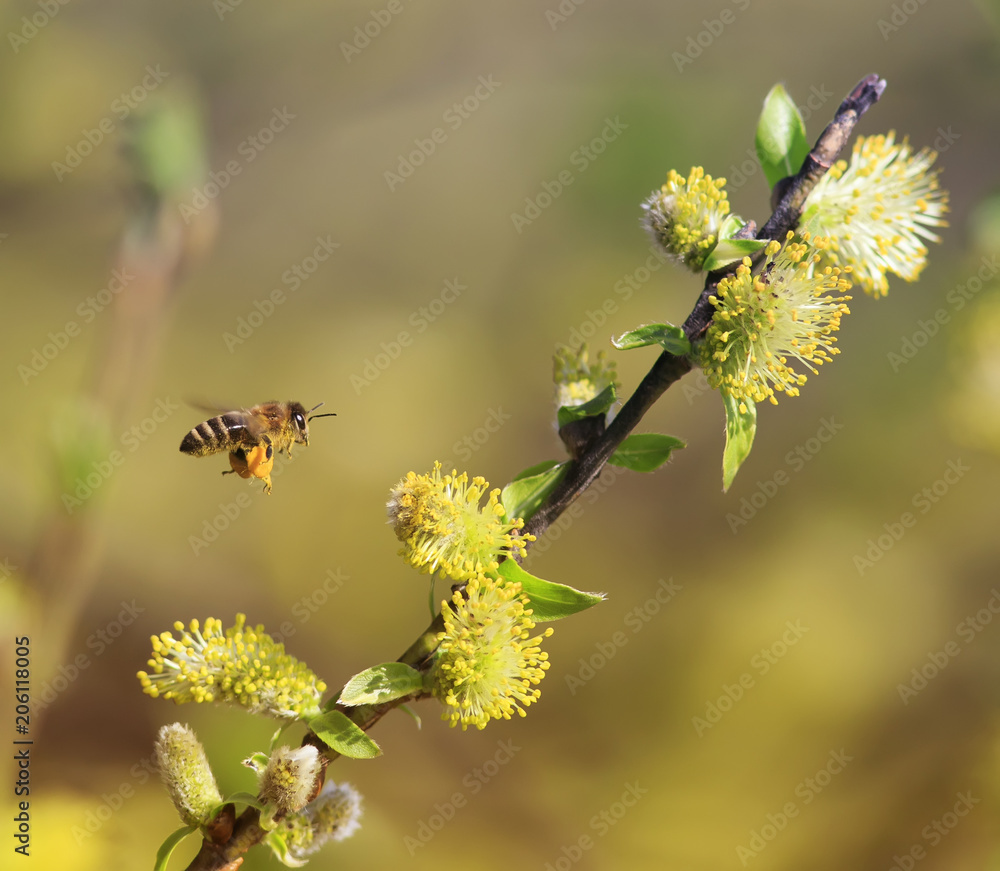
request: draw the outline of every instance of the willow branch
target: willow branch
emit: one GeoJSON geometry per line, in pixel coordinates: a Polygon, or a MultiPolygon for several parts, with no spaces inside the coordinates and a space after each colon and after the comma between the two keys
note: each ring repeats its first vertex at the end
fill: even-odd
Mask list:
{"type": "MultiPolygon", "coordinates": [[[[201,849],[188,866],[187,871],[222,871],[229,866],[235,868],[249,849],[260,842],[267,833],[260,826],[260,811],[248,806],[236,819],[227,838],[216,841],[207,835],[203,840],[201,849]]],[[[439,613],[421,634],[397,660],[418,669],[423,665],[436,648],[438,635],[444,628],[443,616],[439,613]]],[[[378,705],[369,705],[349,707],[337,703],[336,709],[344,713],[363,730],[368,731],[385,715],[401,705],[425,696],[409,696],[378,705]]],[[[341,755],[330,748],[313,733],[309,732],[302,741],[303,745],[312,744],[321,752],[327,765],[341,755]]]]}
{"type": "MultiPolygon", "coordinates": [[[[662,394],[693,367],[692,359],[663,352],[605,431],[597,429],[571,462],[560,484],[525,526],[524,533],[540,536],[598,476],[609,458],[662,394]]],[[[822,133],[797,174],[786,181],[782,195],[769,220],[755,235],[760,239],[783,238],[786,232],[796,226],[808,194],[837,158],[862,114],[879,99],[887,83],[876,76],[871,75],[860,82],[840,106],[833,120],[822,133]]],[[[221,871],[228,866],[236,867],[243,854],[267,834],[259,827],[259,811],[248,807],[236,820],[230,837],[222,844],[206,838],[199,853],[188,867],[188,871],[221,871]]],[[[682,328],[691,342],[702,334],[710,322],[714,309],[709,300],[720,280],[737,269],[735,265],[708,274],[698,300],[682,328]]],[[[398,660],[419,669],[436,647],[438,634],[444,627],[440,613],[398,660]]],[[[422,695],[397,699],[381,705],[350,707],[336,705],[363,730],[369,730],[389,711],[422,695]]],[[[316,745],[330,762],[339,755],[310,732],[302,743],[316,745]]]]}
{"type": "Polygon", "coordinates": [[[873,74],[862,80],[843,101],[833,119],[820,136],[798,172],[787,185],[771,217],[756,236],[760,239],[783,239],[787,232],[796,226],[806,199],[814,186],[831,167],[846,144],[861,116],[880,98],[886,86],[886,81],[873,74]]]}
{"type": "MultiPolygon", "coordinates": [[[[607,429],[584,447],[570,463],[564,477],[545,502],[525,525],[524,532],[539,537],[598,476],[609,458],[661,395],[693,367],[691,359],[663,352],[607,429]]],[[[797,225],[806,199],[816,184],[830,168],[845,145],[862,114],[878,100],[887,84],[876,75],[869,75],[857,85],[839,107],[833,119],[820,136],[797,174],[785,180],[782,194],[770,218],[756,234],[757,239],[783,239],[786,233],[797,225]]],[[[710,300],[721,280],[736,271],[737,263],[729,267],[709,273],[695,306],[683,324],[684,333],[692,343],[703,334],[711,321],[714,310],[710,300]]]]}

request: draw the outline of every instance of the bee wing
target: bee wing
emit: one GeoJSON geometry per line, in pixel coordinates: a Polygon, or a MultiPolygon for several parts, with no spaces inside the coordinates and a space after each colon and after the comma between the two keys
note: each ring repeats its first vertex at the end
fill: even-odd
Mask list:
{"type": "Polygon", "coordinates": [[[236,404],[222,403],[210,401],[200,398],[198,399],[188,398],[184,401],[190,406],[201,411],[207,412],[213,416],[233,412],[246,412],[250,410],[236,404]]]}

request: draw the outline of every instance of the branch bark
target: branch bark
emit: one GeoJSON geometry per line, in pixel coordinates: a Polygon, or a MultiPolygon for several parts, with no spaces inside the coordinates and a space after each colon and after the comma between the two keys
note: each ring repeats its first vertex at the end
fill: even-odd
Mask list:
{"type": "MultiPolygon", "coordinates": [[[[598,431],[571,462],[563,479],[525,526],[524,532],[540,536],[598,476],[609,458],[662,394],[693,367],[691,359],[663,352],[605,431],[598,431]]],[[[845,145],[862,114],[878,100],[887,83],[875,75],[869,75],[857,85],[839,107],[832,121],[822,133],[797,174],[788,180],[770,218],[756,234],[757,239],[782,239],[798,222],[804,202],[815,185],[830,168],[845,145]]],[[[221,845],[206,838],[199,853],[188,867],[188,871],[221,871],[228,866],[235,867],[243,854],[267,834],[259,827],[259,812],[249,806],[236,820],[231,838],[221,845]]],[[[682,328],[690,341],[696,340],[709,325],[714,310],[709,299],[722,279],[735,271],[737,264],[708,274],[703,290],[682,328]]],[[[398,660],[417,667],[433,652],[437,634],[444,625],[439,615],[398,660]]],[[[391,710],[412,698],[395,700],[382,705],[350,708],[336,706],[367,731],[391,710]]],[[[302,742],[316,744],[331,761],[338,755],[311,733],[302,742]]]]}
{"type": "MultiPolygon", "coordinates": [[[[539,537],[597,477],[612,454],[661,395],[694,366],[690,359],[663,352],[635,391],[603,434],[585,447],[576,460],[571,462],[563,479],[525,526],[524,531],[539,537]]],[[[796,226],[808,194],[832,165],[848,140],[862,114],[878,100],[887,84],[876,75],[869,75],[857,85],[839,107],[834,118],[822,133],[797,174],[789,179],[772,215],[756,234],[757,239],[783,239],[787,232],[796,226]]],[[[692,343],[703,334],[711,321],[714,310],[710,300],[721,280],[735,271],[738,263],[707,275],[704,287],[693,309],[683,324],[685,334],[692,343]]]]}

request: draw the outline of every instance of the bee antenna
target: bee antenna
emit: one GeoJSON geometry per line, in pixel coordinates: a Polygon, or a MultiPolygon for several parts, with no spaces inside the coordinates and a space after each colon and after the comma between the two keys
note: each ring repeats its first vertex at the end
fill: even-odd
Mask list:
{"type": "Polygon", "coordinates": [[[311,413],[326,403],[321,402],[308,411],[307,421],[311,421],[312,419],[330,416],[338,416],[334,413],[328,413],[316,415],[311,413]]]}

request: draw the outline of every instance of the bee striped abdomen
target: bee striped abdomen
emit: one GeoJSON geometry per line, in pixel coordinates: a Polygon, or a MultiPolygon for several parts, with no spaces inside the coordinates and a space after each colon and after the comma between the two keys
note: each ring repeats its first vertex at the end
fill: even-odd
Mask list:
{"type": "Polygon", "coordinates": [[[281,402],[273,400],[250,407],[225,412],[200,423],[188,432],[181,442],[180,451],[188,455],[200,457],[227,451],[232,472],[244,478],[256,478],[264,481],[264,493],[271,493],[271,474],[277,454],[284,453],[289,456],[295,444],[309,445],[308,421],[335,414],[314,414],[322,403],[308,410],[299,402],[281,402]]]}
{"type": "Polygon", "coordinates": [[[202,422],[187,433],[180,446],[180,451],[198,457],[226,450],[233,450],[240,446],[252,447],[254,443],[245,424],[244,416],[240,413],[227,413],[202,422]]]}

